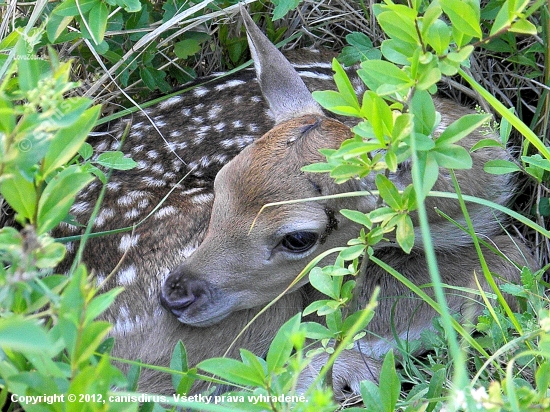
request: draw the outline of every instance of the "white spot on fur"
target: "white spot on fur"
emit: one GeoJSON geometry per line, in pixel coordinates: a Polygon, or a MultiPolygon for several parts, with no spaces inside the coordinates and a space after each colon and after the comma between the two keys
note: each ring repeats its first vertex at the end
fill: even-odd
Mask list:
{"type": "Polygon", "coordinates": [[[148,199],[142,199],[138,201],[137,206],[138,208],[142,209],[146,208],[149,204],[150,203],[148,199]]]}
{"type": "Polygon", "coordinates": [[[119,246],[119,251],[123,253],[127,251],[128,249],[137,245],[140,236],[139,234],[129,235],[131,234],[126,234],[122,236],[119,246]]]}
{"type": "Polygon", "coordinates": [[[102,209],[95,219],[94,224],[95,227],[100,227],[104,225],[104,224],[115,216],[115,213],[113,209],[107,208],[106,209],[102,209]]]}
{"type": "Polygon", "coordinates": [[[192,112],[190,108],[185,108],[181,110],[182,115],[186,116],[186,117],[190,116],[192,112]]]}
{"type": "Polygon", "coordinates": [[[212,120],[217,118],[222,110],[222,106],[218,104],[216,104],[212,106],[212,107],[208,112],[208,118],[212,120]]]}
{"type": "Polygon", "coordinates": [[[87,202],[77,202],[76,204],[75,202],[71,208],[71,212],[75,214],[80,214],[85,212],[90,209],[90,204],[87,202]]]}
{"type": "Polygon", "coordinates": [[[214,195],[211,193],[203,193],[205,194],[200,194],[195,196],[191,199],[192,203],[197,204],[202,204],[210,202],[212,199],[213,201],[214,195]]]}
{"type": "Polygon", "coordinates": [[[106,186],[107,190],[112,191],[117,191],[120,189],[121,185],[122,184],[118,181],[110,181],[106,186]]]}
{"type": "Polygon", "coordinates": [[[138,159],[136,168],[141,170],[145,169],[149,167],[149,162],[143,160],[139,160],[138,159]]]}
{"type": "Polygon", "coordinates": [[[145,146],[144,144],[140,144],[142,145],[134,146],[131,150],[131,151],[136,153],[142,151],[145,146]]]}
{"type": "Polygon", "coordinates": [[[137,277],[137,271],[134,265],[130,265],[130,266],[126,268],[119,271],[117,275],[117,280],[119,284],[124,285],[130,285],[134,282],[137,277]]]}
{"type": "Polygon", "coordinates": [[[243,127],[243,124],[241,120],[235,120],[237,121],[233,121],[232,124],[234,128],[239,128],[243,127]]]}
{"type": "Polygon", "coordinates": [[[230,139],[227,139],[220,141],[220,145],[224,148],[229,148],[234,146],[239,147],[244,147],[248,145],[254,141],[254,138],[251,136],[238,136],[230,139]]]}
{"type": "Polygon", "coordinates": [[[188,246],[184,248],[179,250],[178,253],[179,257],[186,259],[196,250],[198,246],[194,245],[196,246],[188,246]]]}
{"type": "Polygon", "coordinates": [[[234,80],[230,80],[222,84],[217,85],[215,88],[217,91],[221,91],[227,88],[236,87],[245,83],[245,81],[236,79],[232,79],[234,80]]]}
{"type": "Polygon", "coordinates": [[[332,81],[333,79],[332,75],[328,75],[328,74],[314,72],[308,71],[300,71],[300,73],[299,73],[301,77],[309,78],[313,78],[321,80],[325,80],[332,81]]]}
{"type": "Polygon", "coordinates": [[[157,179],[151,176],[143,176],[141,180],[143,183],[150,187],[162,187],[166,185],[165,181],[161,179],[157,179]]]}
{"type": "Polygon", "coordinates": [[[164,173],[164,168],[162,164],[163,163],[155,163],[151,168],[152,171],[156,173],[160,174],[164,173]]]}
{"type": "Polygon", "coordinates": [[[164,110],[170,108],[170,107],[175,105],[182,101],[182,96],[174,96],[164,101],[159,104],[159,108],[160,110],[164,110]]]}
{"type": "MultiPolygon", "coordinates": [[[[316,62],[314,63],[292,63],[292,67],[299,69],[306,69],[314,67],[318,67],[331,69],[332,67],[332,63],[326,62],[316,62]]],[[[302,72],[300,70],[299,74],[301,75],[302,72]]],[[[311,52],[315,52],[317,51],[313,51],[311,52]]]]}
{"type": "Polygon", "coordinates": [[[140,215],[140,211],[138,209],[134,208],[124,214],[124,217],[129,220],[130,220],[134,219],[140,215]]]}
{"type": "Polygon", "coordinates": [[[212,157],[212,160],[220,164],[224,164],[227,163],[229,159],[227,155],[223,154],[217,154],[212,157]]]}
{"type": "Polygon", "coordinates": [[[226,124],[223,122],[219,122],[221,123],[216,124],[214,127],[215,130],[219,132],[223,132],[225,128],[226,124]]]}
{"type": "Polygon", "coordinates": [[[193,195],[200,192],[204,191],[204,188],[196,187],[197,188],[192,188],[181,192],[181,195],[186,196],[193,195]]]}
{"type": "Polygon", "coordinates": [[[209,93],[209,91],[207,88],[203,87],[198,87],[193,90],[193,95],[196,97],[201,97],[209,93]]]}
{"type": "Polygon", "coordinates": [[[155,214],[155,218],[159,219],[176,214],[178,211],[177,207],[171,206],[167,206],[158,210],[155,214]]]}
{"type": "Polygon", "coordinates": [[[156,150],[151,150],[147,152],[147,157],[153,159],[154,159],[158,158],[159,154],[156,150]]]}

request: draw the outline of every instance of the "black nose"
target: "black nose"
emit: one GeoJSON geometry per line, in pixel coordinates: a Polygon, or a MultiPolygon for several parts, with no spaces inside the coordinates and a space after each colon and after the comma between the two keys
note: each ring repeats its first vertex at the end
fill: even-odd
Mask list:
{"type": "Polygon", "coordinates": [[[179,316],[179,314],[198,300],[208,294],[205,290],[206,288],[204,282],[199,280],[187,277],[178,272],[173,272],[166,280],[161,291],[160,300],[162,306],[179,316]]]}

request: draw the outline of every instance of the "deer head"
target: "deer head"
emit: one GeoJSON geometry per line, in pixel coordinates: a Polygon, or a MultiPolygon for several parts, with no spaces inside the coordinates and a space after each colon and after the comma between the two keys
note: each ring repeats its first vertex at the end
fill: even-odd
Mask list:
{"type": "MultiPolygon", "coordinates": [[[[315,255],[334,247],[343,245],[359,231],[357,225],[338,215],[340,208],[351,208],[367,212],[376,207],[372,197],[308,201],[267,208],[258,216],[260,209],[267,203],[307,198],[373,188],[372,180],[352,181],[337,186],[327,175],[301,172],[302,166],[323,160],[318,150],[324,148],[338,148],[342,142],[352,136],[350,129],[336,120],[326,117],[290,64],[259,30],[248,15],[242,11],[256,70],[263,94],[277,120],[277,125],[221,169],[214,182],[215,199],[206,237],[197,250],[168,276],[161,293],[162,304],[174,313],[182,323],[197,326],[212,325],[235,311],[265,304],[280,294],[315,255]]],[[[466,193],[504,203],[508,199],[510,183],[508,177],[496,177],[484,173],[482,167],[490,154],[480,151],[474,153],[474,168],[456,172],[466,193]]],[[[436,199],[428,203],[436,247],[443,251],[472,242],[469,238],[433,212],[434,206],[460,221],[462,215],[456,201],[436,199]]],[[[490,210],[475,208],[470,211],[477,229],[482,234],[491,235],[500,229],[490,210]]],[[[465,108],[440,99],[436,104],[442,115],[442,128],[469,111],[465,108]]],[[[406,187],[411,181],[410,170],[406,164],[390,176],[397,187],[406,187]]],[[[434,190],[452,191],[451,179],[442,173],[434,190]]],[[[462,141],[467,149],[482,136],[473,134],[462,141]]],[[[490,156],[506,158],[508,154],[504,150],[491,152],[490,156]]],[[[305,284],[305,278],[295,288],[305,284]]],[[[449,273],[451,283],[454,274],[449,273]]]]}

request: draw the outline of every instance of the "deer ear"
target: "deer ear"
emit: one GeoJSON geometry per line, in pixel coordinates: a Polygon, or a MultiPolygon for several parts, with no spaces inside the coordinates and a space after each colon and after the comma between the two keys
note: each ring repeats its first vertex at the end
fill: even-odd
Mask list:
{"type": "Polygon", "coordinates": [[[258,80],[264,97],[267,101],[274,116],[277,124],[287,120],[307,114],[323,114],[321,107],[317,104],[301,78],[289,62],[258,28],[242,5],[240,9],[247,32],[248,41],[253,59],[258,80]]]}

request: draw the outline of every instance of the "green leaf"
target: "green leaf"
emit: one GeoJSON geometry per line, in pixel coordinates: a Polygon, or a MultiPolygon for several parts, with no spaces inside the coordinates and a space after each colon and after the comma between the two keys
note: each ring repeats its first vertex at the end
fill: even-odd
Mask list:
{"type": "Polygon", "coordinates": [[[383,94],[388,94],[401,91],[414,85],[414,81],[402,70],[392,63],[384,61],[366,61],[361,64],[361,68],[356,72],[364,82],[372,91],[379,92],[379,89],[383,89],[383,94]]]}
{"type": "Polygon", "coordinates": [[[15,316],[7,318],[0,318],[0,347],[28,353],[40,353],[49,352],[52,347],[52,343],[44,329],[35,322],[15,316]]]}
{"type": "MultiPolygon", "coordinates": [[[[188,362],[187,353],[184,344],[179,340],[175,346],[172,355],[170,362],[170,369],[178,371],[186,372],[188,369],[188,362]]],[[[179,385],[182,379],[182,374],[171,374],[172,384],[174,388],[178,388],[179,385]]]]}
{"type": "Polygon", "coordinates": [[[396,234],[396,239],[398,243],[405,253],[410,253],[414,245],[415,240],[415,236],[413,222],[408,214],[400,215],[397,221],[396,234]]]}
{"type": "Polygon", "coordinates": [[[290,11],[296,8],[301,0],[272,0],[273,4],[276,6],[273,11],[273,21],[277,20],[284,17],[290,11]]]}
{"type": "Polygon", "coordinates": [[[388,37],[396,39],[409,44],[415,48],[415,46],[420,44],[419,41],[415,25],[415,20],[417,16],[417,13],[409,7],[402,5],[392,5],[391,10],[385,11],[379,14],[377,17],[378,22],[388,37]]]}
{"type": "Polygon", "coordinates": [[[75,0],[67,0],[60,3],[52,12],[52,14],[56,14],[62,16],[76,16],[81,14],[79,13],[85,14],[98,4],[102,0],[78,0],[78,7],[75,0]]]}
{"type": "Polygon", "coordinates": [[[46,27],[46,31],[48,39],[51,43],[54,43],[70,23],[73,19],[73,16],[64,16],[53,12],[49,15],[46,27]]]}
{"type": "Polygon", "coordinates": [[[305,331],[306,335],[309,339],[322,340],[320,339],[332,338],[334,337],[333,333],[326,327],[316,322],[303,322],[302,327],[305,331]]]}
{"type": "Polygon", "coordinates": [[[385,176],[381,174],[377,174],[375,182],[377,187],[379,191],[380,195],[387,205],[392,209],[396,211],[403,209],[403,204],[401,196],[392,181],[385,176]]]}
{"type": "Polygon", "coordinates": [[[113,288],[104,293],[94,297],[92,301],[88,305],[86,312],[86,316],[83,323],[85,325],[89,324],[102,314],[106,310],[112,305],[116,298],[123,290],[123,288],[113,288]]]}
{"type": "Polygon", "coordinates": [[[487,139],[482,139],[477,142],[469,151],[473,152],[480,149],[494,147],[498,147],[503,148],[503,147],[502,143],[501,143],[496,140],[492,138],[485,138],[487,139]]]}
{"type": "Polygon", "coordinates": [[[91,145],[89,143],[85,142],[84,142],[79,149],[78,152],[83,159],[83,160],[87,160],[90,159],[93,154],[93,149],[91,145]]]}
{"type": "Polygon", "coordinates": [[[107,335],[112,326],[109,322],[103,321],[96,321],[86,326],[83,331],[78,342],[79,346],[75,348],[76,350],[72,361],[78,364],[88,361],[89,359],[94,353],[101,342],[107,335]]]}
{"type": "MultiPolygon", "coordinates": [[[[425,399],[434,399],[439,398],[442,394],[445,387],[446,373],[446,368],[442,365],[434,365],[434,370],[439,366],[439,368],[434,372],[430,381],[427,394],[425,399]]],[[[433,402],[427,407],[426,412],[431,412],[435,407],[437,403],[433,402]]]]}
{"type": "Polygon", "coordinates": [[[325,163],[317,163],[313,164],[304,166],[301,170],[307,172],[324,173],[331,172],[334,167],[335,166],[325,163]]]}
{"type": "Polygon", "coordinates": [[[350,246],[341,251],[339,255],[342,259],[349,261],[359,257],[360,256],[364,253],[365,245],[360,244],[358,245],[350,246]]]}
{"type": "Polygon", "coordinates": [[[393,128],[393,117],[391,109],[385,101],[376,93],[370,91],[364,92],[361,113],[362,115],[369,120],[373,132],[378,141],[383,145],[385,141],[385,136],[391,136],[393,128]]]}
{"type": "Polygon", "coordinates": [[[488,173],[498,175],[511,173],[521,171],[520,167],[514,163],[510,161],[497,159],[498,160],[490,160],[484,164],[484,171],[488,173]]]}
{"type": "Polygon", "coordinates": [[[28,92],[36,88],[40,79],[42,78],[42,73],[49,73],[49,68],[43,64],[45,62],[40,61],[34,53],[33,48],[24,38],[20,38],[16,46],[16,55],[18,70],[18,76],[19,88],[24,92],[28,92]]]}
{"type": "Polygon", "coordinates": [[[547,171],[550,171],[550,160],[544,158],[539,154],[534,154],[536,155],[526,156],[521,156],[521,160],[524,162],[537,167],[543,169],[547,171]]]}
{"type": "Polygon", "coordinates": [[[403,65],[409,65],[410,63],[409,59],[412,55],[412,51],[409,44],[395,39],[387,39],[382,42],[381,51],[383,56],[389,61],[396,64],[403,65]]]}
{"type": "Polygon", "coordinates": [[[286,322],[278,331],[271,344],[266,357],[267,369],[269,373],[275,372],[284,366],[293,351],[293,344],[290,338],[291,335],[299,330],[301,319],[301,314],[298,313],[286,322]]]}
{"type": "Polygon", "coordinates": [[[139,71],[140,71],[140,75],[145,85],[152,91],[156,90],[157,88],[163,91],[169,91],[170,87],[166,80],[165,81],[166,74],[164,71],[155,69],[150,67],[141,67],[139,71]]]}
{"type": "Polygon", "coordinates": [[[435,127],[436,115],[435,107],[432,99],[430,95],[427,91],[419,91],[414,94],[411,104],[411,112],[414,116],[414,128],[415,132],[427,136],[431,135],[434,128],[435,127]]]}
{"type": "Polygon", "coordinates": [[[538,34],[537,28],[534,24],[529,21],[524,19],[520,19],[513,23],[509,31],[512,32],[520,34],[534,36],[538,34]]]}
{"type": "Polygon", "coordinates": [[[69,127],[64,128],[60,130],[54,135],[44,159],[42,167],[43,169],[44,178],[48,177],[50,174],[65,164],[75,156],[86,139],[89,133],[94,126],[100,114],[100,106],[96,106],[87,110],[80,115],[80,119],[74,124],[69,127]]]}
{"type": "Polygon", "coordinates": [[[16,124],[16,116],[12,105],[10,101],[6,99],[0,97],[0,131],[8,135],[12,133],[15,128],[16,124]]]}
{"type": "Polygon", "coordinates": [[[266,364],[264,360],[253,353],[245,349],[240,349],[240,355],[242,360],[244,364],[252,368],[255,372],[256,376],[259,380],[264,381],[266,377],[267,372],[266,368],[266,364]]]}
{"type": "Polygon", "coordinates": [[[222,358],[211,358],[198,363],[197,368],[222,378],[223,380],[237,385],[264,386],[263,379],[259,379],[254,369],[234,359],[222,358]]]}
{"type": "Polygon", "coordinates": [[[23,176],[16,174],[5,176],[0,185],[0,192],[2,196],[13,209],[22,217],[34,223],[34,218],[37,200],[36,195],[36,190],[32,182],[27,181],[23,176]]]}
{"type": "Polygon", "coordinates": [[[379,389],[380,397],[382,402],[383,408],[386,412],[391,412],[395,411],[401,388],[401,384],[395,368],[395,362],[393,352],[393,350],[390,350],[385,357],[382,366],[380,374],[380,380],[381,384],[379,389]]]}
{"type": "Polygon", "coordinates": [[[320,267],[314,267],[309,274],[309,280],[312,286],[324,294],[334,299],[338,299],[339,296],[334,292],[332,277],[324,273],[320,267]]]}
{"type": "Polygon", "coordinates": [[[444,12],[449,17],[454,28],[466,35],[474,37],[481,38],[482,34],[480,24],[480,16],[479,3],[476,5],[474,1],[455,0],[440,0],[439,2],[444,12]]]}
{"type": "Polygon", "coordinates": [[[105,32],[107,27],[109,11],[109,7],[105,3],[101,2],[97,2],[90,11],[88,15],[88,26],[93,37],[93,41],[98,45],[103,41],[105,32]]]}
{"type": "Polygon", "coordinates": [[[379,387],[373,382],[366,380],[360,383],[360,391],[364,405],[368,407],[368,412],[387,412],[384,408],[385,402],[383,403],[379,387]]]}
{"type": "Polygon", "coordinates": [[[472,167],[472,160],[470,155],[464,147],[457,145],[446,145],[441,147],[437,147],[432,151],[430,152],[439,166],[449,169],[468,169],[472,167]]]}
{"type": "Polygon", "coordinates": [[[111,152],[105,152],[99,155],[97,159],[97,163],[102,166],[113,169],[118,170],[128,170],[132,169],[137,166],[137,163],[133,160],[127,157],[120,151],[113,151],[111,152]]]}
{"type": "Polygon", "coordinates": [[[347,218],[368,228],[372,228],[372,222],[365,213],[354,210],[345,209],[341,209],[340,213],[347,218]]]}
{"type": "Polygon", "coordinates": [[[334,301],[330,300],[318,300],[314,302],[313,302],[309,305],[303,310],[303,316],[306,316],[314,312],[321,310],[326,307],[329,303],[334,303],[334,301]]]}
{"type": "Polygon", "coordinates": [[[451,34],[452,32],[449,26],[443,21],[437,18],[429,27],[427,31],[427,37],[426,39],[428,43],[434,50],[438,55],[443,55],[447,50],[449,46],[451,39],[451,34]]]}
{"type": "Polygon", "coordinates": [[[349,316],[347,316],[342,326],[342,333],[347,333],[365,314],[364,318],[359,325],[359,332],[365,329],[372,319],[374,315],[374,311],[370,309],[363,309],[356,312],[349,316]],[[370,312],[367,316],[365,313],[366,311],[370,312]]]}
{"type": "Polygon", "coordinates": [[[358,102],[355,106],[346,99],[345,96],[338,92],[329,90],[330,91],[314,91],[312,94],[313,98],[324,108],[334,113],[347,116],[361,117],[358,102]]]}
{"type": "Polygon", "coordinates": [[[341,53],[338,57],[338,60],[344,65],[349,67],[358,62],[368,60],[379,60],[381,56],[381,52],[376,48],[375,49],[370,38],[363,33],[359,32],[353,32],[345,36],[346,40],[349,45],[344,47],[341,53]]]}
{"type": "Polygon", "coordinates": [[[178,42],[174,44],[174,52],[176,56],[182,59],[186,59],[191,56],[195,55],[197,53],[201,50],[200,43],[197,39],[192,38],[188,38],[178,42]]]}
{"type": "Polygon", "coordinates": [[[439,172],[439,168],[438,164],[433,155],[432,152],[418,152],[418,164],[420,171],[421,177],[421,181],[423,184],[421,188],[417,188],[417,197],[422,196],[426,196],[433,187],[438,178],[439,172]]]}
{"type": "Polygon", "coordinates": [[[67,215],[71,206],[74,203],[77,193],[94,179],[90,173],[80,171],[80,166],[74,165],[64,170],[54,177],[48,184],[41,195],[38,206],[37,221],[37,234],[42,234],[52,229],[60,223],[67,215]]]}
{"type": "Polygon", "coordinates": [[[341,95],[351,107],[359,110],[359,103],[354,89],[345,71],[335,57],[332,62],[332,68],[335,73],[334,76],[334,80],[341,95]]]}

